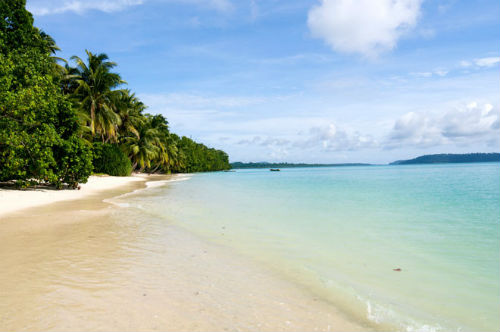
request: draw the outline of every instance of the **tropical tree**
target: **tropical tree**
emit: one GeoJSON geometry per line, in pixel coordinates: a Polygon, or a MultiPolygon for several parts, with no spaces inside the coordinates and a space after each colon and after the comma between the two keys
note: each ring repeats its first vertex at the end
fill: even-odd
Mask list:
{"type": "Polygon", "coordinates": [[[55,50],[49,47],[48,38],[33,26],[33,17],[25,8],[25,0],[0,1],[0,181],[15,180],[18,184],[23,186],[47,183],[62,187],[64,183],[76,188],[79,182],[86,182],[92,169],[90,148],[78,135],[78,124],[76,114],[67,98],[60,92],[58,77],[54,74],[51,56],[55,50]]]}
{"type": "Polygon", "coordinates": [[[115,105],[116,108],[121,121],[120,125],[118,129],[120,135],[125,137],[131,134],[139,137],[138,128],[143,125],[146,119],[142,113],[146,107],[130,90],[126,89],[120,91],[119,97],[115,105]]]}
{"type": "Polygon", "coordinates": [[[128,155],[132,162],[132,168],[141,172],[146,168],[151,168],[152,161],[157,158],[160,151],[158,144],[158,131],[150,126],[150,120],[138,129],[138,135],[132,135],[124,138],[122,146],[125,153],[128,155]]]}
{"type": "Polygon", "coordinates": [[[111,72],[111,69],[115,67],[116,63],[108,61],[108,57],[105,53],[94,54],[86,50],[87,58],[87,63],[77,56],[70,58],[76,62],[76,71],[74,79],[77,85],[73,95],[80,101],[80,110],[88,116],[89,120],[87,124],[92,134],[100,136],[103,142],[112,141],[117,141],[118,129],[121,123],[120,117],[116,111],[116,103],[120,97],[121,91],[115,89],[126,82],[121,79],[119,74],[111,72]]]}

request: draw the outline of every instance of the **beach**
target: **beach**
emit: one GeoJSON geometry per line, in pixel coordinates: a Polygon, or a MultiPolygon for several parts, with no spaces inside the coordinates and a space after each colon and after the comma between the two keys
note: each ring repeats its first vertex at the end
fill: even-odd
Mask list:
{"type": "Polygon", "coordinates": [[[9,191],[2,197],[15,197],[9,204],[37,196],[36,205],[1,214],[0,221],[0,327],[5,330],[146,331],[202,331],[225,330],[252,331],[494,331],[498,324],[498,230],[499,196],[498,163],[480,164],[411,166],[356,166],[340,168],[284,169],[280,172],[261,170],[192,174],[137,176],[129,178],[95,177],[79,191],[9,191]],[[59,193],[70,195],[63,200],[59,193]]]}
{"type": "Polygon", "coordinates": [[[105,191],[133,183],[144,182],[147,176],[136,174],[137,175],[127,177],[105,176],[90,176],[87,183],[80,184],[81,190],[57,190],[53,188],[30,189],[22,190],[0,188],[0,218],[10,213],[24,209],[53,203],[62,201],[79,199],[105,191]]]}
{"type": "Polygon", "coordinates": [[[229,330],[288,331],[357,331],[370,330],[369,326],[359,324],[328,302],[301,286],[248,258],[237,254],[223,245],[208,241],[172,224],[166,227],[163,218],[149,218],[146,223],[138,210],[126,209],[128,196],[147,195],[145,188],[160,188],[168,185],[168,181],[182,179],[177,176],[120,178],[108,177],[92,177],[80,191],[1,191],[0,252],[0,280],[2,299],[0,303],[0,327],[5,330],[63,330],[86,331],[132,330],[146,331],[155,330],[188,331],[229,330]]]}

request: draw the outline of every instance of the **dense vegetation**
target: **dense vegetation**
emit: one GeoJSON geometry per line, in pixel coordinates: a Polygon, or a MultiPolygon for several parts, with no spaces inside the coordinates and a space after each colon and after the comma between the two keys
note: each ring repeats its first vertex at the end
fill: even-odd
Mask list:
{"type": "Polygon", "coordinates": [[[445,163],[466,163],[489,162],[496,162],[500,161],[500,153],[471,153],[467,154],[444,154],[424,155],[413,159],[396,161],[390,164],[393,165],[420,164],[445,163]]]}
{"type": "Polygon", "coordinates": [[[114,176],[129,176],[132,171],[132,165],[130,160],[125,154],[117,145],[113,144],[106,144],[99,142],[94,142],[93,147],[93,164],[95,173],[103,173],[108,174],[114,176]]]}
{"type": "Polygon", "coordinates": [[[92,170],[120,175],[130,174],[130,170],[150,172],[194,172],[230,169],[227,154],[222,151],[209,148],[186,137],[180,137],[170,132],[167,121],[163,116],[144,113],[146,106],[129,90],[122,87],[126,83],[114,69],[117,64],[109,60],[106,54],[95,54],[86,50],[86,60],[74,56],[71,63],[54,55],[59,49],[51,37],[33,26],[33,17],[25,8],[25,0],[0,1],[0,181],[15,180],[22,185],[42,183],[54,184],[60,187],[65,183],[73,187],[87,179],[92,170]]]}
{"type": "Polygon", "coordinates": [[[311,167],[331,167],[354,166],[368,166],[371,164],[355,163],[331,164],[317,164],[295,163],[280,163],[258,162],[251,162],[247,163],[239,162],[231,163],[231,167],[235,169],[263,168],[288,168],[311,167]]]}

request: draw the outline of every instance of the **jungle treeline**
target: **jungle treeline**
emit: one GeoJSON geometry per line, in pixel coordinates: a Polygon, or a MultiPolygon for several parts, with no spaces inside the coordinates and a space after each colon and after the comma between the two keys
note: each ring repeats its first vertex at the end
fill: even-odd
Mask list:
{"type": "Polygon", "coordinates": [[[146,107],[131,90],[124,88],[126,82],[114,68],[118,65],[109,59],[106,54],[87,51],[84,59],[74,55],[68,60],[55,56],[60,49],[50,35],[33,26],[33,16],[25,9],[25,0],[0,1],[0,181],[15,181],[24,187],[41,183],[73,187],[85,182],[92,172],[120,175],[128,175],[131,171],[172,173],[226,170],[230,168],[227,154],[223,151],[210,148],[187,137],[170,132],[167,119],[161,115],[153,115],[145,112],[146,107]]]}

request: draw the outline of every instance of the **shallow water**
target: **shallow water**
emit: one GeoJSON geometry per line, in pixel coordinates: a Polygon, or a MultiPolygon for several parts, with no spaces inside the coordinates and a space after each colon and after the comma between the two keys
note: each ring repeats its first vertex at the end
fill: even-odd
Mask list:
{"type": "Polygon", "coordinates": [[[497,331],[500,326],[500,174],[500,163],[476,164],[283,169],[280,173],[263,170],[243,170],[235,172],[192,175],[190,180],[152,188],[145,194],[126,198],[127,203],[149,215],[161,218],[260,261],[290,280],[298,283],[322,298],[335,304],[351,317],[376,324],[379,328],[409,331],[497,331]]]}

